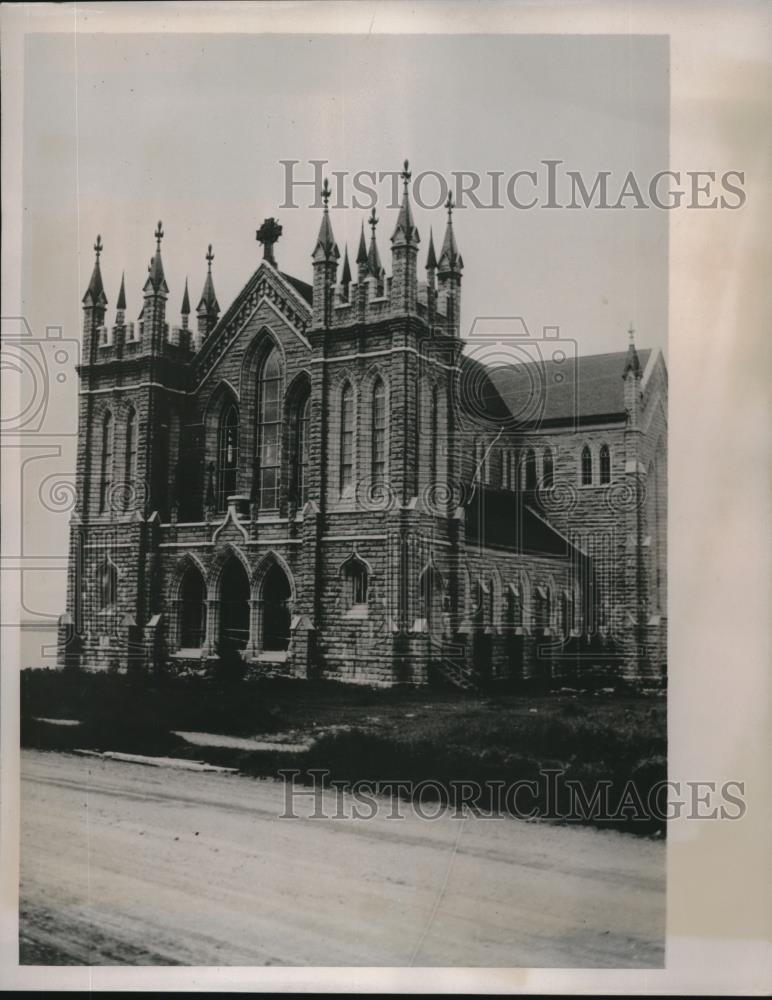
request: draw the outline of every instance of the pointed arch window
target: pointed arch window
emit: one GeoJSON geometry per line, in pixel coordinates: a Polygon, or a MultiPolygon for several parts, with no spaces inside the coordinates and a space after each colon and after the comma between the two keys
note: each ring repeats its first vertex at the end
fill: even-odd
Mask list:
{"type": "Polygon", "coordinates": [[[603,444],[600,449],[599,456],[599,462],[600,484],[607,484],[611,482],[611,472],[610,451],[607,444],[603,444]]]}
{"type": "Polygon", "coordinates": [[[573,593],[569,590],[564,590],[562,595],[561,616],[562,633],[564,638],[570,637],[575,627],[575,606],[573,593]]]}
{"type": "Polygon", "coordinates": [[[354,417],[354,398],[351,384],[346,382],[342,389],[340,401],[340,441],[339,482],[341,494],[346,493],[351,490],[353,483],[354,417]]]}
{"type": "Polygon", "coordinates": [[[371,471],[373,483],[381,484],[385,481],[386,473],[386,396],[385,387],[382,379],[378,376],[373,387],[372,400],[372,414],[371,471]]]}
{"type": "Polygon", "coordinates": [[[102,443],[100,477],[99,512],[106,512],[112,489],[113,461],[113,419],[110,411],[105,411],[102,423],[102,443]]]}
{"type": "Polygon", "coordinates": [[[127,508],[132,502],[136,478],[138,441],[137,432],[137,418],[136,411],[132,408],[129,412],[126,425],[125,460],[125,499],[127,508]]]}
{"type": "Polygon", "coordinates": [[[358,558],[353,556],[344,564],[343,571],[344,597],[344,604],[347,610],[357,606],[367,605],[368,595],[368,574],[366,565],[358,558]]]}
{"type": "Polygon", "coordinates": [[[305,503],[307,498],[308,440],[308,429],[310,402],[307,396],[299,405],[296,412],[295,435],[295,463],[293,484],[294,488],[294,494],[298,507],[302,507],[305,503]]]}
{"type": "Polygon", "coordinates": [[[444,604],[444,587],[443,580],[439,572],[433,565],[429,565],[422,573],[419,583],[421,606],[421,617],[426,621],[429,632],[438,631],[442,626],[442,620],[444,604]]]}
{"type": "Polygon", "coordinates": [[[536,588],[537,603],[536,607],[537,621],[537,625],[542,632],[546,632],[551,627],[552,609],[552,603],[550,586],[536,588]]]}
{"type": "Polygon", "coordinates": [[[153,490],[156,508],[164,519],[168,516],[170,465],[170,444],[171,438],[169,417],[166,413],[155,427],[154,438],[155,455],[154,462],[153,490]]]}
{"type": "Polygon", "coordinates": [[[217,505],[217,510],[222,511],[226,509],[228,497],[236,492],[238,478],[239,456],[239,413],[237,404],[233,402],[226,405],[220,420],[218,454],[217,505]]]}
{"type": "Polygon", "coordinates": [[[522,627],[523,623],[523,608],[522,595],[520,590],[517,586],[510,584],[508,589],[507,598],[507,608],[510,627],[511,626],[515,628],[522,627]]]}
{"type": "Polygon", "coordinates": [[[592,458],[589,446],[585,445],[582,450],[581,455],[581,483],[584,487],[592,484],[592,458]]]}
{"type": "Polygon", "coordinates": [[[98,597],[100,610],[104,611],[112,609],[117,601],[117,589],[118,577],[117,570],[114,564],[107,559],[100,567],[97,581],[98,585],[98,597]]]}
{"type": "Polygon", "coordinates": [[[180,647],[184,649],[201,649],[205,635],[206,611],[206,593],[204,581],[199,571],[191,565],[185,572],[180,588],[180,647]]]}
{"type": "Polygon", "coordinates": [[[536,459],[534,450],[532,448],[527,450],[525,458],[525,491],[534,491],[536,488],[536,459]]]}
{"type": "Polygon", "coordinates": [[[281,413],[281,391],[282,369],[278,350],[274,345],[266,356],[261,366],[258,378],[257,395],[257,500],[260,510],[272,510],[279,508],[280,488],[281,413]]]}
{"type": "Polygon", "coordinates": [[[440,447],[439,436],[439,391],[438,386],[434,385],[431,390],[430,401],[430,458],[431,486],[436,487],[439,480],[439,451],[440,447]]]}
{"type": "Polygon", "coordinates": [[[552,449],[548,447],[545,450],[543,457],[543,487],[548,490],[554,486],[554,462],[552,449]]]}

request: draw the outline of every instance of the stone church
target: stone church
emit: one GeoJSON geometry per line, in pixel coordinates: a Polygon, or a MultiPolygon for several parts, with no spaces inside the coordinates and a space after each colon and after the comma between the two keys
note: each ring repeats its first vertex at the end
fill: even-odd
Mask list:
{"type": "Polygon", "coordinates": [[[423,258],[408,191],[408,164],[391,240],[391,274],[382,265],[373,210],[353,261],[335,244],[325,183],[319,233],[311,254],[312,283],[281,271],[277,243],[283,227],[268,218],[257,232],[264,258],[224,313],[217,300],[211,245],[194,321],[186,282],[178,325],[170,320],[159,222],[139,316],[128,322],[123,280],[111,325],[100,267],[101,238],[83,306],[83,348],[79,376],[78,503],[71,522],[67,608],[59,627],[59,663],[93,669],[213,673],[237,654],[249,673],[386,685],[438,683],[466,687],[581,684],[583,675],[602,670],[648,686],[663,680],[666,660],[667,374],[661,353],[636,349],[631,329],[626,351],[574,357],[553,327],[532,336],[519,319],[461,337],[463,260],[455,237],[451,197],[439,255],[431,235],[423,258]]]}

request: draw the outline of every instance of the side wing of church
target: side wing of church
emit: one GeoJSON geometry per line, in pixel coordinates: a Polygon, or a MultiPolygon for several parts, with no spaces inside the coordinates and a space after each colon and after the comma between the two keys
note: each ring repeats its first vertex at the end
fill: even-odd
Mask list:
{"type": "Polygon", "coordinates": [[[237,651],[250,672],[324,678],[386,686],[440,681],[462,687],[500,682],[566,683],[600,666],[647,685],[664,677],[666,657],[666,370],[660,354],[634,348],[568,362],[579,394],[567,407],[557,353],[535,364],[545,386],[539,415],[526,414],[522,404],[533,383],[527,367],[488,367],[466,354],[459,330],[463,263],[454,234],[451,199],[439,257],[430,238],[423,281],[418,281],[419,236],[411,210],[406,163],[403,198],[391,239],[391,276],[380,262],[374,211],[352,264],[338,251],[325,202],[312,261],[312,285],[280,271],[274,252],[282,228],[271,218],[257,231],[265,257],[223,314],[215,294],[212,247],[193,329],[187,283],[178,326],[169,325],[160,222],[139,318],[128,323],[122,282],[111,327],[100,269],[101,240],[83,306],[83,362],[79,368],[78,504],[71,524],[67,607],[59,628],[59,663],[86,669],[212,671],[237,651]]]}

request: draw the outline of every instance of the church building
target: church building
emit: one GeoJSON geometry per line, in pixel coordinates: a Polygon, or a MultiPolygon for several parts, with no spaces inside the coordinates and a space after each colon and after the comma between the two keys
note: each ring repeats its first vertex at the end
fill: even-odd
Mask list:
{"type": "Polygon", "coordinates": [[[79,374],[78,503],[71,522],[67,607],[59,626],[59,663],[91,670],[211,673],[238,654],[248,674],[330,679],[381,686],[439,684],[469,687],[581,684],[582,675],[602,670],[648,687],[663,681],[666,661],[667,373],[661,352],[636,349],[631,331],[625,351],[573,357],[553,327],[532,336],[520,320],[493,332],[475,325],[461,337],[463,262],[449,197],[438,254],[431,235],[421,261],[405,163],[403,195],[391,236],[390,275],[382,264],[374,209],[353,260],[335,244],[325,183],[318,239],[311,249],[310,282],[281,271],[277,244],[283,228],[271,217],[257,231],[264,258],[223,313],[215,293],[214,253],[208,247],[204,282],[193,320],[186,281],[178,324],[171,320],[159,222],[139,316],[129,322],[122,280],[112,324],[100,268],[101,238],[83,306],[83,351],[79,374]]]}

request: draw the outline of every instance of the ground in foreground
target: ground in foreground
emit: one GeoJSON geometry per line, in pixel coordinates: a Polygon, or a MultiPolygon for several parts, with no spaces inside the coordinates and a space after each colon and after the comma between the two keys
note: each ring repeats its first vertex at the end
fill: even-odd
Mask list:
{"type": "Polygon", "coordinates": [[[471,816],[460,820],[446,814],[428,822],[407,809],[403,820],[388,819],[386,809],[373,820],[312,819],[309,797],[297,801],[298,819],[279,819],[287,804],[281,783],[242,776],[172,771],[89,757],[26,750],[22,756],[22,806],[20,962],[30,964],[326,965],[661,968],[664,958],[665,844],[614,832],[471,816]]]}

